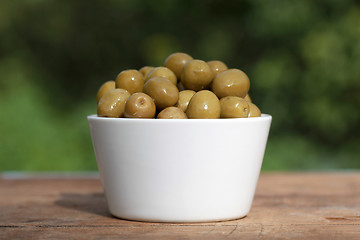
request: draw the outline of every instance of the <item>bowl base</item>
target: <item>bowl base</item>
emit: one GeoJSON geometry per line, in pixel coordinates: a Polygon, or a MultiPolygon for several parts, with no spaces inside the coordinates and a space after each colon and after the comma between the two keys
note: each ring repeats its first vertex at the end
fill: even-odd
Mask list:
{"type": "Polygon", "coordinates": [[[185,220],[183,219],[179,220],[171,219],[173,220],[161,219],[142,218],[138,217],[125,217],[111,213],[112,216],[117,219],[122,220],[138,222],[160,223],[172,223],[176,224],[187,223],[206,223],[219,222],[232,221],[242,219],[246,217],[248,215],[234,217],[224,218],[218,218],[199,220],[194,219],[196,220],[189,219],[185,220]]]}

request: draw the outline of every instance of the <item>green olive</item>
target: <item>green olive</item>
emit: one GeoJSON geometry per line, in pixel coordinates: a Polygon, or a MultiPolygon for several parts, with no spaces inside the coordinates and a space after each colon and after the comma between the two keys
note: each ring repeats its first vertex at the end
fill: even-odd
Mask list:
{"type": "Polygon", "coordinates": [[[246,96],[250,87],[250,81],[247,75],[242,71],[238,69],[229,69],[231,70],[226,70],[216,75],[216,76],[213,81],[212,86],[212,90],[220,99],[227,96],[237,96],[243,98],[246,96]]]}
{"type": "Polygon", "coordinates": [[[139,70],[143,75],[144,77],[145,78],[148,74],[154,67],[150,66],[145,66],[143,67],[139,70]]]}
{"type": "Polygon", "coordinates": [[[253,101],[251,99],[248,93],[244,98],[244,99],[250,103],[253,101]]]}
{"type": "Polygon", "coordinates": [[[221,110],[221,118],[247,118],[248,116],[249,110],[249,106],[248,102],[244,99],[239,97],[233,96],[228,96],[221,99],[220,98],[221,110]]]}
{"type": "Polygon", "coordinates": [[[142,73],[137,70],[129,69],[130,70],[125,70],[119,73],[116,79],[116,88],[120,88],[128,90],[131,94],[135,93],[136,92],[142,92],[143,87],[144,83],[144,78],[142,73]]]}
{"type": "Polygon", "coordinates": [[[191,60],[187,62],[184,66],[181,77],[181,81],[184,87],[191,90],[197,91],[205,89],[210,85],[213,79],[214,75],[209,65],[205,62],[204,61],[195,59],[196,60],[191,60]]]}
{"type": "Polygon", "coordinates": [[[145,79],[145,83],[146,82],[150,79],[156,77],[163,77],[169,79],[176,87],[177,83],[177,79],[174,73],[169,69],[165,67],[156,67],[150,71],[145,79]]]}
{"type": "Polygon", "coordinates": [[[176,86],[171,81],[166,78],[162,77],[153,77],[146,82],[143,89],[143,92],[149,95],[154,101],[158,109],[163,109],[170,106],[174,106],[177,102],[179,97],[179,92],[176,86]]]}
{"type": "Polygon", "coordinates": [[[179,92],[179,98],[177,103],[176,106],[183,110],[185,112],[186,112],[188,105],[190,101],[190,100],[196,92],[192,90],[184,90],[179,92]]]}
{"type": "Polygon", "coordinates": [[[228,68],[225,63],[221,62],[223,61],[214,60],[213,61],[209,61],[207,62],[209,65],[214,74],[215,77],[217,74],[226,70],[228,70],[228,68]]]}
{"type": "Polygon", "coordinates": [[[178,79],[180,79],[183,68],[187,61],[194,59],[189,55],[185,53],[178,52],[170,55],[165,59],[164,66],[172,70],[178,79]]]}
{"type": "Polygon", "coordinates": [[[261,112],[259,108],[254,104],[249,102],[248,105],[249,103],[249,110],[248,117],[259,117],[261,116],[261,112]]]}
{"type": "Polygon", "coordinates": [[[127,100],[130,96],[130,94],[127,90],[123,89],[113,89],[108,91],[107,91],[101,98],[98,104],[97,112],[98,116],[103,117],[112,117],[114,118],[123,117],[124,113],[125,104],[127,100]]]}
{"type": "Polygon", "coordinates": [[[191,119],[195,118],[198,119],[211,119],[220,118],[221,107],[220,106],[220,102],[216,95],[212,92],[208,90],[204,90],[197,92],[191,99],[188,106],[188,107],[186,111],[186,115],[191,119]]]}
{"type": "Polygon", "coordinates": [[[97,104],[101,98],[106,92],[110,90],[115,89],[115,81],[108,81],[104,83],[100,86],[100,87],[97,93],[97,94],[96,98],[97,104]]]}
{"type": "Polygon", "coordinates": [[[157,117],[159,119],[187,119],[187,117],[186,115],[180,108],[176,107],[167,107],[160,112],[157,117]]]}
{"type": "Polygon", "coordinates": [[[125,109],[124,116],[127,118],[154,118],[156,113],[156,107],[154,102],[151,97],[144,93],[133,93],[129,98],[125,105],[125,109]]]}

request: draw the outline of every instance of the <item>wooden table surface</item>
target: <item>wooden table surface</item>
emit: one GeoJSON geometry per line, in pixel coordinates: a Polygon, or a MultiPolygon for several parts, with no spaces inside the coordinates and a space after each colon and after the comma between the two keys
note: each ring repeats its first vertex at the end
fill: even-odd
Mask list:
{"type": "Polygon", "coordinates": [[[248,216],[242,219],[230,221],[191,224],[149,223],[123,220],[112,217],[109,213],[100,182],[97,178],[58,178],[54,177],[26,178],[0,178],[0,239],[237,239],[241,238],[246,239],[360,239],[360,172],[350,172],[336,173],[261,173],[252,208],[248,216]]]}

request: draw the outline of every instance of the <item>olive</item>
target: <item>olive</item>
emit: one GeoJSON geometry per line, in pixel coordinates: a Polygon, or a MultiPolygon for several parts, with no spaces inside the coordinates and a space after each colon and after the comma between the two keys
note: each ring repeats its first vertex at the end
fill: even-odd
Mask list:
{"type": "Polygon", "coordinates": [[[184,66],[181,76],[181,81],[183,85],[186,89],[188,89],[196,91],[202,90],[209,86],[213,79],[214,75],[209,65],[205,62],[204,61],[195,59],[196,60],[191,60],[187,62],[184,66]]]}
{"type": "Polygon", "coordinates": [[[186,115],[180,108],[176,107],[167,107],[160,112],[157,117],[159,119],[187,119],[187,117],[186,115]]]}
{"type": "Polygon", "coordinates": [[[153,77],[145,83],[143,90],[143,92],[149,95],[154,101],[158,109],[163,109],[170,106],[174,106],[177,102],[179,97],[179,92],[176,86],[171,81],[166,78],[162,77],[153,77]]]}
{"type": "Polygon", "coordinates": [[[209,65],[214,74],[215,77],[217,74],[226,70],[228,70],[228,68],[225,63],[221,62],[223,61],[214,60],[213,61],[209,61],[207,62],[209,65]]]}
{"type": "Polygon", "coordinates": [[[228,96],[221,99],[220,98],[221,110],[221,118],[247,118],[248,116],[249,110],[249,106],[248,102],[244,99],[239,97],[233,96],[228,96]]]}
{"type": "Polygon", "coordinates": [[[220,99],[227,96],[237,96],[243,98],[246,96],[250,87],[250,82],[248,76],[242,71],[238,69],[229,69],[231,70],[226,70],[216,75],[216,76],[213,81],[212,86],[212,90],[220,99]]]}
{"type": "Polygon", "coordinates": [[[259,108],[254,104],[249,102],[248,105],[249,103],[249,110],[248,117],[259,117],[261,116],[261,112],[259,108]]]}
{"type": "Polygon", "coordinates": [[[253,101],[251,99],[248,93],[244,98],[244,99],[250,103],[253,101]]]}
{"type": "Polygon", "coordinates": [[[141,92],[143,88],[144,82],[144,78],[142,74],[142,73],[137,70],[129,69],[130,70],[125,70],[119,73],[116,79],[116,88],[120,88],[128,90],[131,94],[135,93],[136,92],[141,92]]]}
{"type": "Polygon", "coordinates": [[[96,99],[97,103],[98,103],[101,98],[104,94],[105,93],[110,90],[113,89],[115,89],[115,81],[108,81],[104,83],[100,86],[100,87],[97,93],[96,99]]]}
{"type": "Polygon", "coordinates": [[[98,104],[97,111],[98,116],[103,117],[112,117],[114,118],[123,117],[124,113],[125,104],[127,100],[130,96],[130,94],[127,90],[123,89],[113,89],[108,91],[101,97],[101,98],[98,104]]]}
{"type": "Polygon", "coordinates": [[[205,119],[212,119],[219,118],[220,116],[221,109],[220,104],[220,102],[216,95],[212,92],[208,90],[202,90],[198,92],[191,98],[188,107],[186,111],[188,118],[205,119]]]}
{"type": "Polygon", "coordinates": [[[150,66],[145,66],[143,67],[139,70],[143,75],[144,77],[145,78],[148,74],[154,67],[150,66]]]}
{"type": "Polygon", "coordinates": [[[192,90],[184,90],[179,92],[179,98],[177,103],[176,106],[183,110],[185,113],[186,111],[190,100],[196,92],[192,90]]]}
{"type": "Polygon", "coordinates": [[[187,61],[194,59],[189,55],[185,53],[178,52],[170,55],[166,58],[164,62],[164,66],[172,70],[178,79],[180,79],[183,68],[187,61]]]}
{"type": "Polygon", "coordinates": [[[176,87],[177,83],[177,79],[174,73],[169,69],[165,67],[156,67],[150,71],[145,79],[145,83],[146,82],[150,79],[154,77],[163,77],[169,79],[176,87]]]}
{"type": "Polygon", "coordinates": [[[156,113],[156,107],[154,102],[151,97],[144,93],[133,93],[129,98],[125,105],[125,109],[124,116],[127,118],[154,118],[156,113]]]}

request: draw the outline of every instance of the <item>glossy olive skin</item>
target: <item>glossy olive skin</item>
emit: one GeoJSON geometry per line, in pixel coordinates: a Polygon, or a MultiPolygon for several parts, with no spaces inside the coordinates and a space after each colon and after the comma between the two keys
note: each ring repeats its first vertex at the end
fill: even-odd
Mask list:
{"type": "Polygon", "coordinates": [[[244,98],[247,102],[251,103],[252,101],[248,93],[244,98]]]}
{"type": "Polygon", "coordinates": [[[129,98],[125,105],[125,109],[124,116],[127,118],[154,118],[156,113],[156,107],[154,102],[151,97],[144,93],[133,93],[129,98]]]}
{"type": "Polygon", "coordinates": [[[261,116],[261,112],[259,108],[254,104],[249,102],[248,105],[249,103],[249,111],[248,115],[249,119],[251,117],[259,117],[261,116]]]}
{"type": "Polygon", "coordinates": [[[178,101],[176,105],[176,107],[180,108],[182,111],[186,112],[188,105],[190,101],[190,100],[196,92],[192,90],[184,90],[179,92],[179,97],[178,101]]]}
{"type": "Polygon", "coordinates": [[[179,81],[180,77],[181,79],[181,75],[183,68],[187,61],[194,59],[189,55],[185,53],[178,52],[170,55],[166,58],[164,62],[164,66],[168,68],[173,71],[179,81]]]}
{"type": "Polygon", "coordinates": [[[146,82],[150,79],[156,77],[162,77],[166,78],[172,82],[176,87],[177,83],[177,79],[174,73],[169,69],[165,67],[154,67],[149,73],[145,79],[145,83],[146,82]]]}
{"type": "Polygon", "coordinates": [[[147,81],[144,86],[143,91],[145,93],[149,95],[154,101],[158,109],[163,109],[167,107],[173,106],[177,103],[179,96],[179,92],[176,86],[171,81],[166,78],[162,77],[154,77],[147,81]]]}
{"type": "Polygon", "coordinates": [[[181,76],[181,82],[186,89],[194,90],[195,91],[199,91],[207,88],[211,83],[213,79],[214,75],[209,65],[205,62],[201,60],[194,59],[187,62],[184,66],[181,76]]]}
{"type": "Polygon", "coordinates": [[[145,79],[148,74],[154,67],[150,66],[146,66],[142,67],[139,71],[140,72],[143,74],[144,78],[145,79]]]}
{"type": "Polygon", "coordinates": [[[176,107],[167,107],[160,112],[157,117],[159,119],[187,119],[187,117],[186,115],[180,108],[176,107]]]}
{"type": "Polygon", "coordinates": [[[108,81],[104,83],[100,86],[100,87],[97,93],[97,94],[96,98],[97,104],[101,98],[106,92],[110,90],[115,89],[115,81],[108,81]]]}
{"type": "Polygon", "coordinates": [[[227,96],[237,96],[243,98],[245,97],[249,90],[250,86],[250,81],[247,75],[242,71],[238,69],[229,69],[217,74],[212,83],[212,90],[220,99],[227,96]]]}
{"type": "Polygon", "coordinates": [[[215,60],[211,61],[209,61],[207,62],[214,74],[215,77],[217,74],[226,70],[228,70],[228,68],[226,64],[221,61],[215,60]]]}
{"type": "Polygon", "coordinates": [[[191,98],[186,113],[189,119],[213,119],[220,118],[221,109],[220,102],[216,95],[212,92],[208,90],[202,90],[198,92],[191,98]]]}
{"type": "Polygon", "coordinates": [[[220,98],[221,110],[221,118],[247,118],[248,116],[249,110],[249,106],[248,102],[244,99],[239,97],[233,96],[228,96],[221,99],[220,98]]]}
{"type": "Polygon", "coordinates": [[[143,74],[138,71],[139,70],[129,69],[130,70],[125,70],[119,73],[116,79],[116,88],[120,88],[128,90],[131,94],[138,92],[142,92],[143,87],[144,83],[144,79],[143,74]]]}
{"type": "Polygon", "coordinates": [[[101,98],[98,104],[97,111],[98,116],[103,117],[110,117],[114,118],[123,117],[124,113],[125,105],[127,100],[130,96],[130,94],[127,90],[121,89],[113,89],[108,91],[107,91],[101,98]]]}

